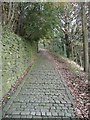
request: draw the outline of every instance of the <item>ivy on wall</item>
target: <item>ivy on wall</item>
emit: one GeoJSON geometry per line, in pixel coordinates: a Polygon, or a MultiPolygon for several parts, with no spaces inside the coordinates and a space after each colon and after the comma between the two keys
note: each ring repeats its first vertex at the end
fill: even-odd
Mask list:
{"type": "Polygon", "coordinates": [[[3,30],[2,41],[2,89],[3,87],[2,91],[4,96],[11,87],[20,76],[29,66],[35,58],[36,49],[34,48],[36,48],[34,44],[32,43],[31,45],[30,41],[25,41],[27,40],[22,39],[13,33],[11,33],[11,32],[7,30],[3,30]]]}

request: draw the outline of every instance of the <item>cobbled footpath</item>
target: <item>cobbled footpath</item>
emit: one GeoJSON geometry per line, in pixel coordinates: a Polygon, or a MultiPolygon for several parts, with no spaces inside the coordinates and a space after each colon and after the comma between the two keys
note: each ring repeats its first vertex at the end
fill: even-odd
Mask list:
{"type": "MultiPolygon", "coordinates": [[[[39,52],[39,56],[37,60],[32,68],[28,74],[25,79],[22,83],[18,88],[16,92],[10,99],[6,105],[3,109],[3,117],[15,118],[44,118],[42,119],[47,118],[74,118],[75,116],[73,108],[73,102],[72,97],[68,88],[69,87],[64,87],[66,86],[64,80],[63,82],[62,78],[58,72],[55,67],[54,62],[47,58],[47,57],[45,54],[45,52],[41,52],[40,54],[39,52]]],[[[59,119],[57,120],[62,120],[60,119],[59,119]]]]}

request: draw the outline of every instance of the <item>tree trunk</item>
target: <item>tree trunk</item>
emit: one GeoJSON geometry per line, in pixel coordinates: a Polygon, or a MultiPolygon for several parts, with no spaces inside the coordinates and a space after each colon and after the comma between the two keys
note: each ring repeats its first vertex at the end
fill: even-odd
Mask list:
{"type": "Polygon", "coordinates": [[[66,50],[66,45],[64,43],[63,47],[64,45],[64,51],[63,49],[64,53],[64,56],[67,57],[66,50]]]}
{"type": "Polygon", "coordinates": [[[72,44],[71,49],[71,54],[73,55],[71,55],[73,62],[74,60],[74,48],[72,44]]]}
{"type": "Polygon", "coordinates": [[[78,63],[77,56],[77,50],[75,48],[75,59],[76,57],[75,62],[78,63]]]}
{"type": "Polygon", "coordinates": [[[66,46],[66,50],[67,58],[70,58],[70,46],[68,38],[68,34],[65,34],[66,46]]]}
{"type": "Polygon", "coordinates": [[[9,20],[9,25],[12,29],[13,27],[13,22],[15,18],[14,19],[15,15],[15,6],[16,8],[15,3],[13,3],[12,6],[13,6],[12,10],[12,14],[9,20]]]}
{"type": "Polygon", "coordinates": [[[23,8],[22,3],[19,3],[19,7],[20,15],[18,17],[17,26],[16,33],[19,35],[23,35],[23,26],[24,22],[23,18],[24,14],[24,6],[23,8]]]}
{"type": "MultiPolygon", "coordinates": [[[[88,49],[89,52],[89,70],[88,74],[89,86],[89,92],[90,90],[90,2],[88,2],[89,15],[89,48],[88,46],[89,50],[88,49]]],[[[90,112],[89,114],[89,119],[90,117],[90,112]]]]}
{"type": "Polygon", "coordinates": [[[82,67],[83,66],[82,63],[82,58],[81,54],[79,58],[80,60],[80,66],[82,67]]]}
{"type": "Polygon", "coordinates": [[[84,58],[84,71],[88,73],[88,37],[87,24],[86,16],[85,11],[85,4],[83,1],[81,4],[81,10],[82,24],[82,32],[83,40],[83,44],[84,58]]]}
{"type": "Polygon", "coordinates": [[[69,29],[68,16],[69,18],[68,13],[68,8],[66,4],[65,6],[65,38],[66,50],[67,58],[70,58],[70,51],[71,53],[70,49],[70,45],[69,36],[70,38],[69,33],[69,29]]]}
{"type": "Polygon", "coordinates": [[[2,25],[6,25],[7,24],[7,20],[6,9],[5,10],[6,4],[4,3],[3,2],[1,6],[2,8],[2,15],[1,13],[2,17],[2,25]]]}
{"type": "Polygon", "coordinates": [[[8,23],[11,17],[12,9],[12,2],[9,2],[9,7],[8,18],[8,23]]]}
{"type": "Polygon", "coordinates": [[[37,52],[38,54],[38,41],[36,41],[36,46],[37,52]]]}

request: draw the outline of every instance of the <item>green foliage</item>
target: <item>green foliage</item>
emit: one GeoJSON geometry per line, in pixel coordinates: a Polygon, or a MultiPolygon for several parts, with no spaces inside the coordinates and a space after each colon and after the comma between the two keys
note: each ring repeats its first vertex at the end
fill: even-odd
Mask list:
{"type": "Polygon", "coordinates": [[[7,31],[5,27],[3,30],[2,43],[2,47],[3,45],[2,50],[2,89],[3,87],[2,91],[4,96],[5,94],[11,87],[15,82],[23,73],[29,66],[35,58],[35,52],[36,54],[35,46],[28,41],[27,41],[23,39],[22,39],[13,33],[8,30],[7,31]]]}
{"type": "Polygon", "coordinates": [[[32,3],[28,4],[28,6],[31,5],[31,6],[27,11],[25,22],[24,27],[24,32],[25,32],[24,36],[25,38],[30,40],[33,41],[31,40],[37,41],[41,39],[39,38],[42,38],[46,36],[48,35],[46,34],[53,32],[53,29],[55,25],[56,21],[55,17],[56,17],[54,13],[54,10],[55,8],[52,3],[33,3],[31,4],[32,3]]]}

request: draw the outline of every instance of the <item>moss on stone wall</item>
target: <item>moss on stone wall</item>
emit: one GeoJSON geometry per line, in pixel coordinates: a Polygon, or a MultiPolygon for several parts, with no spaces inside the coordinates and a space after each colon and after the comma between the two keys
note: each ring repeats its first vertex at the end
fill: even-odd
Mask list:
{"type": "Polygon", "coordinates": [[[8,30],[3,30],[2,41],[2,89],[3,87],[2,91],[4,96],[7,92],[15,82],[23,73],[29,66],[35,58],[36,54],[35,45],[30,43],[30,41],[25,41],[27,40],[22,39],[13,33],[8,30]]]}

